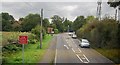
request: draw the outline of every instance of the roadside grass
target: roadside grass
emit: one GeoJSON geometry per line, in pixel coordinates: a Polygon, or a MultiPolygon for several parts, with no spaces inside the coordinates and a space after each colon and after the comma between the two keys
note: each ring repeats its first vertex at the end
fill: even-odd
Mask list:
{"type": "Polygon", "coordinates": [[[2,33],[0,31],[0,65],[2,61],[1,62],[2,58],[2,51],[1,53],[2,49],[2,33]]]}
{"type": "Polygon", "coordinates": [[[119,54],[120,50],[118,49],[96,49],[97,51],[103,55],[111,60],[115,63],[117,64],[120,63],[120,55],[119,54]]]}
{"type": "Polygon", "coordinates": [[[1,41],[2,39],[1,43],[2,41],[1,45],[3,46],[7,44],[8,44],[8,40],[18,40],[18,36],[23,35],[27,35],[28,36],[32,35],[32,34],[28,32],[0,32],[1,33],[2,33],[1,36],[2,36],[1,39],[2,37],[1,41]]]}
{"type": "Polygon", "coordinates": [[[2,46],[2,32],[0,32],[0,46],[2,46]]]}
{"type": "MultiPolygon", "coordinates": [[[[45,53],[47,48],[48,48],[49,44],[50,40],[51,42],[52,36],[48,35],[47,36],[46,34],[45,39],[43,39],[42,45],[42,49],[39,49],[39,46],[40,42],[38,42],[35,44],[31,44],[25,45],[24,54],[24,62],[27,63],[36,63],[40,62],[40,61],[45,53]]],[[[21,51],[14,53],[5,55],[8,56],[6,58],[7,62],[5,63],[22,63],[22,49],[21,51]]]]}

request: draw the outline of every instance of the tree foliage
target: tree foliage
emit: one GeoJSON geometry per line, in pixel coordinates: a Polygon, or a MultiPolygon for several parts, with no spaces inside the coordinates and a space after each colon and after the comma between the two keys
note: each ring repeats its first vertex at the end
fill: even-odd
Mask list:
{"type": "MultiPolygon", "coordinates": [[[[111,6],[109,7],[114,7],[115,8],[120,5],[120,1],[116,0],[112,2],[110,1],[106,2],[111,6]]],[[[119,10],[120,10],[120,9],[119,8],[119,10]]]]}
{"type": "Polygon", "coordinates": [[[87,16],[86,21],[86,22],[90,22],[89,23],[94,21],[95,20],[94,16],[87,16]]]}
{"type": "Polygon", "coordinates": [[[32,27],[33,28],[38,24],[40,24],[40,15],[38,14],[31,14],[27,15],[24,19],[24,20],[21,25],[23,25],[20,27],[22,27],[21,31],[31,31],[32,27]]]}
{"type": "Polygon", "coordinates": [[[46,17],[43,21],[43,24],[42,22],[44,29],[45,27],[46,32],[47,30],[47,29],[50,25],[50,23],[48,19],[46,17]]]}
{"type": "Polygon", "coordinates": [[[85,16],[78,16],[75,20],[73,24],[73,30],[76,31],[81,27],[82,27],[82,24],[83,26],[86,22],[85,18],[83,17],[85,16]]]}
{"type": "Polygon", "coordinates": [[[14,22],[14,17],[8,13],[2,13],[0,14],[2,17],[2,31],[12,31],[13,30],[12,25],[15,21],[14,22]]]}
{"type": "Polygon", "coordinates": [[[90,40],[91,44],[93,47],[102,48],[119,48],[119,41],[118,40],[119,36],[117,36],[119,31],[118,32],[118,28],[119,30],[118,25],[115,21],[116,20],[110,19],[105,19],[100,22],[98,21],[97,20],[91,23],[88,23],[86,24],[81,28],[77,31],[77,35],[81,38],[88,38],[86,39],[90,40]]]}
{"type": "Polygon", "coordinates": [[[73,30],[72,25],[73,24],[72,21],[70,21],[66,18],[64,22],[63,21],[64,28],[64,32],[67,32],[69,28],[69,31],[72,31],[73,30]]]}
{"type": "Polygon", "coordinates": [[[51,18],[52,20],[52,25],[57,26],[54,28],[57,28],[59,32],[63,32],[64,30],[64,26],[62,22],[63,22],[63,20],[60,16],[56,15],[55,15],[51,18]]]}
{"type": "Polygon", "coordinates": [[[42,30],[42,33],[43,39],[46,33],[45,29],[43,28],[45,27],[40,27],[42,26],[38,25],[30,31],[32,32],[32,33],[36,35],[38,40],[40,39],[40,30],[42,30]]]}

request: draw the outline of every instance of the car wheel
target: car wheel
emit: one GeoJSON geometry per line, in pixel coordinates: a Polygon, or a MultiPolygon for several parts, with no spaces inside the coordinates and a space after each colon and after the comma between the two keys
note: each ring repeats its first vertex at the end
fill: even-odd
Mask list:
{"type": "Polygon", "coordinates": [[[80,47],[83,48],[83,46],[80,47]]]}

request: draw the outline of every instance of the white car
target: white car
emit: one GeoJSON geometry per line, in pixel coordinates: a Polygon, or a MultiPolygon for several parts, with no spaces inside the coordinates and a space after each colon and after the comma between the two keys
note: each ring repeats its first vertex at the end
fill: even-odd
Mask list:
{"type": "Polygon", "coordinates": [[[72,38],[76,38],[78,37],[74,34],[73,33],[72,38]]]}
{"type": "Polygon", "coordinates": [[[71,36],[74,34],[70,32],[69,31],[68,35],[71,36]]]}
{"type": "Polygon", "coordinates": [[[89,49],[90,45],[90,44],[88,40],[86,39],[81,39],[80,46],[83,47],[88,47],[89,49]]]}

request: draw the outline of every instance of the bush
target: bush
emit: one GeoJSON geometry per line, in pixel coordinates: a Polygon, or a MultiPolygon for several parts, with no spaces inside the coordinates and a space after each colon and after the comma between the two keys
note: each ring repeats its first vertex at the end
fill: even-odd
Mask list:
{"type": "Polygon", "coordinates": [[[54,33],[56,34],[59,33],[58,29],[54,29],[54,33]]]}
{"type": "Polygon", "coordinates": [[[29,42],[27,43],[33,44],[37,43],[37,40],[35,39],[31,39],[27,41],[29,42]]]}
{"type": "Polygon", "coordinates": [[[8,53],[15,52],[21,50],[22,45],[20,44],[9,44],[7,45],[2,48],[2,52],[4,53],[8,53]]]}
{"type": "MultiPolygon", "coordinates": [[[[32,33],[36,35],[38,40],[40,39],[40,34],[41,26],[37,25],[36,27],[31,30],[32,33]]],[[[46,32],[44,28],[42,26],[43,30],[42,28],[42,32],[43,40],[46,34],[46,32]]]]}
{"type": "MultiPolygon", "coordinates": [[[[2,42],[3,46],[2,49],[3,55],[14,52],[16,52],[22,49],[22,45],[20,44],[19,43],[18,39],[20,35],[27,35],[28,36],[28,40],[30,40],[32,41],[29,43],[34,44],[37,42],[36,37],[35,35],[27,32],[1,32],[3,33],[2,36],[2,42]]],[[[27,46],[26,44],[25,46],[27,46]]],[[[28,42],[29,42],[30,41],[28,41],[28,42]]]]}
{"type": "Polygon", "coordinates": [[[88,38],[86,39],[90,40],[91,44],[93,47],[102,48],[119,48],[119,42],[117,41],[118,39],[118,35],[117,37],[119,30],[118,32],[119,27],[118,29],[118,24],[114,21],[116,20],[110,19],[105,19],[101,21],[97,21],[97,20],[93,22],[85,24],[84,26],[77,31],[77,36],[80,38],[88,38]]]}

